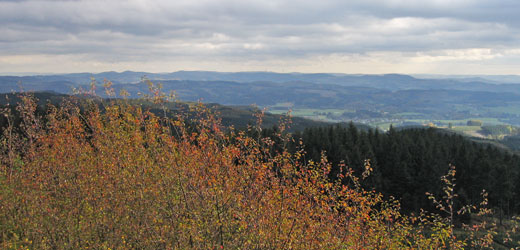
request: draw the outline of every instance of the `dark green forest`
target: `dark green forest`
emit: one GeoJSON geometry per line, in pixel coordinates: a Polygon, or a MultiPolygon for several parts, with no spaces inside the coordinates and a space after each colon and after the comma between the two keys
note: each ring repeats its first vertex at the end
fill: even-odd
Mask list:
{"type": "MultiPolygon", "coordinates": [[[[364,187],[381,192],[387,197],[395,197],[400,201],[404,211],[417,213],[421,209],[434,210],[433,204],[428,200],[426,192],[434,193],[440,198],[442,187],[440,177],[447,172],[450,164],[456,166],[456,192],[458,196],[456,202],[458,208],[466,204],[478,204],[482,199],[481,193],[484,189],[489,193],[490,205],[495,209],[497,214],[517,214],[520,210],[520,178],[519,174],[520,156],[489,144],[474,142],[460,135],[432,128],[416,128],[399,130],[392,128],[387,132],[370,129],[360,129],[351,124],[347,126],[310,127],[293,134],[288,146],[292,151],[296,151],[301,140],[308,159],[319,162],[323,153],[334,166],[330,176],[333,180],[340,172],[350,168],[360,175],[363,171],[365,160],[369,160],[373,170],[371,174],[363,183],[364,187]],[[345,163],[345,168],[340,168],[345,163]]],[[[277,128],[262,130],[262,136],[276,138],[277,128]]],[[[283,144],[279,139],[273,150],[279,150],[283,144]]]]}

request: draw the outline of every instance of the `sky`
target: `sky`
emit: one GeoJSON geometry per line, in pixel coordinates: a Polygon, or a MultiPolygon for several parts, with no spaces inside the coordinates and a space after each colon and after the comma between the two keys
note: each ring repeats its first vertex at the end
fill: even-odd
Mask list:
{"type": "Polygon", "coordinates": [[[238,0],[20,0],[0,0],[0,74],[124,71],[171,72],[181,70],[302,72],[325,72],[375,74],[390,73],[418,74],[483,75],[520,74],[520,1],[516,0],[320,0],[262,0],[256,1],[238,0]]]}

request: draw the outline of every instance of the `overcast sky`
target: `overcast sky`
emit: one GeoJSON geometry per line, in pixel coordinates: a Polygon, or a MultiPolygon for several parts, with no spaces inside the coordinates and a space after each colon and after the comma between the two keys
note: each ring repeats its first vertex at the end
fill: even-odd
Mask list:
{"type": "Polygon", "coordinates": [[[0,0],[0,74],[23,72],[49,73],[119,71],[129,70],[155,72],[170,72],[180,70],[244,71],[303,72],[442,74],[520,74],[520,1],[516,0],[330,0],[301,0],[297,1],[265,0],[254,1],[240,0],[92,0],[46,1],[28,0],[24,1],[0,0]]]}

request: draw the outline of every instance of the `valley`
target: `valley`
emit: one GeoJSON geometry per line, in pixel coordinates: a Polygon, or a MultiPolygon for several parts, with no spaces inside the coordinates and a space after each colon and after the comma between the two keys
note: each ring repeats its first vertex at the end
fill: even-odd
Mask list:
{"type": "Polygon", "coordinates": [[[479,128],[466,126],[469,120],[480,120],[483,126],[520,125],[520,84],[511,83],[517,78],[503,78],[495,77],[493,81],[482,77],[418,78],[407,75],[390,74],[384,75],[311,74],[293,73],[247,72],[228,73],[204,71],[181,71],[170,73],[125,72],[86,73],[16,77],[12,76],[0,76],[0,92],[18,91],[22,88],[28,91],[52,91],[64,94],[70,94],[79,89],[88,90],[94,87],[98,89],[97,94],[106,97],[103,88],[104,81],[110,81],[116,93],[126,90],[132,99],[148,92],[147,80],[159,85],[164,93],[173,92],[178,99],[184,101],[211,103],[218,103],[223,105],[247,107],[253,106],[274,114],[284,114],[290,111],[293,116],[324,122],[353,122],[384,130],[390,127],[431,126],[446,128],[472,136],[494,139],[516,134],[510,133],[490,135],[482,132],[479,128]]]}

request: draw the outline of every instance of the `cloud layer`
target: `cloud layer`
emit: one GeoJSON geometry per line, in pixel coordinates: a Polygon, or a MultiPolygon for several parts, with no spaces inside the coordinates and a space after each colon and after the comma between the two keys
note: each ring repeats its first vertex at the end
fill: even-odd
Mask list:
{"type": "Polygon", "coordinates": [[[185,0],[129,0],[125,1],[95,0],[43,1],[39,0],[11,1],[0,0],[0,72],[66,72],[120,70],[172,71],[184,69],[198,69],[228,71],[257,70],[283,71],[366,73],[381,73],[385,72],[467,74],[478,73],[501,74],[516,74],[520,61],[520,1],[512,0],[460,0],[456,1],[438,0],[427,1],[383,0],[276,1],[204,0],[199,1],[185,0]]]}

